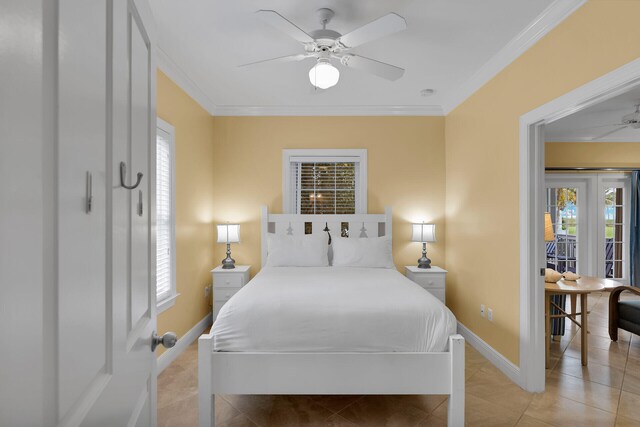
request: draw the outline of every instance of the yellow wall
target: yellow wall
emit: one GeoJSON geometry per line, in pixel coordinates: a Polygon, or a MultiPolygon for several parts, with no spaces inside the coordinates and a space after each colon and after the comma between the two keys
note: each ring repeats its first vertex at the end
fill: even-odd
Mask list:
{"type": "Polygon", "coordinates": [[[158,329],[161,333],[171,330],[182,336],[188,331],[210,311],[210,300],[204,297],[204,287],[211,283],[210,271],[215,265],[213,254],[215,235],[213,223],[214,151],[214,136],[211,116],[162,72],[157,73],[157,116],[175,127],[176,202],[176,276],[178,297],[174,306],[165,311],[158,316],[158,329]]]}
{"type": "Polygon", "coordinates": [[[450,272],[447,279],[447,300],[459,320],[515,364],[519,365],[519,150],[519,119],[521,115],[633,60],[640,56],[640,26],[636,25],[640,12],[640,1],[611,0],[601,1],[591,0],[505,69],[446,117],[446,204],[447,226],[446,267],[450,272]],[[479,316],[479,306],[482,302],[495,311],[493,323],[479,316]]]}
{"type": "MultiPolygon", "coordinates": [[[[216,222],[239,222],[241,226],[241,243],[232,246],[232,255],[238,264],[252,264],[252,275],[260,269],[260,205],[267,205],[272,212],[282,213],[282,150],[288,148],[368,148],[368,213],[381,213],[386,205],[393,207],[393,234],[394,258],[398,267],[416,264],[421,252],[420,244],[410,242],[411,222],[423,220],[436,223],[439,242],[429,245],[428,251],[434,265],[444,265],[444,206],[445,200],[444,117],[214,117],[215,149],[213,168],[215,185],[213,195],[216,222]]],[[[218,261],[225,257],[225,245],[216,245],[214,259],[218,261]]]]}
{"type": "Polygon", "coordinates": [[[545,167],[640,167],[640,141],[638,142],[548,142],[545,145],[545,167]]]}

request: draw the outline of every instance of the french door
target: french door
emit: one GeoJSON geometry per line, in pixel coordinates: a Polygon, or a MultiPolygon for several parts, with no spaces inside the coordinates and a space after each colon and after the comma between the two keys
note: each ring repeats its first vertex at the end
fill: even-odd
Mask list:
{"type": "Polygon", "coordinates": [[[587,207],[587,185],[585,181],[578,179],[555,178],[557,179],[547,179],[546,188],[546,223],[551,223],[551,234],[547,224],[545,240],[547,268],[552,268],[562,273],[569,272],[585,271],[588,267],[589,227],[589,215],[587,207]]]}
{"type": "Polygon", "coordinates": [[[596,272],[598,277],[612,278],[625,284],[629,284],[629,247],[630,225],[630,177],[622,175],[610,176],[603,175],[598,180],[598,195],[597,208],[599,212],[597,228],[597,263],[596,272]]]}
{"type": "Polygon", "coordinates": [[[562,272],[569,271],[584,275],[614,279],[627,284],[629,280],[629,208],[630,182],[629,177],[623,174],[546,174],[546,222],[552,226],[547,228],[545,239],[547,267],[562,272]]]}

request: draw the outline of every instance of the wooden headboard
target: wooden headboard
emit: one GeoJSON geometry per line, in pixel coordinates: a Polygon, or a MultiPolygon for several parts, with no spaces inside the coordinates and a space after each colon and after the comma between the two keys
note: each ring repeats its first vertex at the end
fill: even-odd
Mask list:
{"type": "Polygon", "coordinates": [[[267,206],[262,206],[261,225],[261,266],[265,266],[267,259],[267,234],[292,235],[315,234],[326,234],[325,230],[327,226],[332,237],[353,237],[357,238],[370,237],[392,236],[392,212],[391,207],[385,207],[384,214],[359,214],[337,215],[309,215],[287,214],[269,214],[267,206]]]}

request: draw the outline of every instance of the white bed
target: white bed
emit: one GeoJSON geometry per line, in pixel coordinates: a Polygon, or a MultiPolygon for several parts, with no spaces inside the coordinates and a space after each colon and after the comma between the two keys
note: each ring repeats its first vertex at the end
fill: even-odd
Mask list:
{"type": "Polygon", "coordinates": [[[456,332],[456,320],[452,313],[435,297],[394,269],[346,267],[265,267],[222,308],[212,330],[214,351],[257,352],[425,352],[446,350],[449,336],[456,332]]]}
{"type": "Polygon", "coordinates": [[[313,233],[324,234],[325,223],[335,236],[339,234],[343,223],[348,223],[351,230],[358,229],[361,236],[375,237],[391,234],[391,212],[388,208],[383,215],[270,215],[263,206],[262,231],[263,269],[222,308],[211,332],[199,338],[199,385],[200,423],[201,427],[214,425],[213,396],[218,393],[235,394],[449,394],[448,426],[462,426],[464,422],[464,339],[455,333],[456,319],[440,301],[393,269],[345,267],[266,267],[267,251],[267,233],[283,234],[304,233],[306,223],[311,223],[313,233]]]}

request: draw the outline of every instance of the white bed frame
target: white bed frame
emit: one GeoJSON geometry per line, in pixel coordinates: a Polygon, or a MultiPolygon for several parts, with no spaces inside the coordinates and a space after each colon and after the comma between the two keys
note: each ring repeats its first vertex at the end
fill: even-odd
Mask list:
{"type": "MultiPolygon", "coordinates": [[[[449,336],[449,352],[338,353],[276,353],[254,352],[217,352],[213,350],[213,335],[206,334],[199,337],[198,348],[199,403],[199,418],[201,427],[215,426],[214,394],[341,394],[406,394],[410,395],[429,394],[449,395],[448,406],[448,427],[464,426],[465,388],[464,338],[460,335],[449,336]]],[[[353,237],[373,237],[392,234],[391,208],[387,207],[384,214],[320,215],[269,214],[266,206],[262,206],[262,266],[267,258],[267,233],[288,234],[304,234],[305,222],[311,222],[313,234],[325,233],[323,229],[327,223],[333,237],[340,236],[340,224],[347,221],[353,237]]]]}

